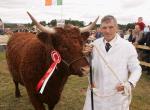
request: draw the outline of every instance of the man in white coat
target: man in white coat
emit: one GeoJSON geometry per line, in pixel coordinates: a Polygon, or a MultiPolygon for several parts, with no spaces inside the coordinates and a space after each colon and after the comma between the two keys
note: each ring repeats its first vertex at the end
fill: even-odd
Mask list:
{"type": "Polygon", "coordinates": [[[141,68],[139,64],[139,62],[137,58],[138,56],[135,47],[129,42],[120,37],[117,33],[118,28],[117,23],[117,21],[114,16],[108,15],[104,17],[103,17],[101,21],[101,26],[100,26],[103,37],[100,38],[96,40],[91,44],[93,45],[86,45],[83,49],[83,53],[87,55],[88,55],[92,52],[93,57],[92,60],[93,81],[93,85],[88,87],[87,91],[86,98],[83,110],[91,110],[91,94],[90,89],[92,86],[94,93],[94,110],[129,110],[130,101],[131,97],[131,88],[135,87],[141,75],[141,68]]]}

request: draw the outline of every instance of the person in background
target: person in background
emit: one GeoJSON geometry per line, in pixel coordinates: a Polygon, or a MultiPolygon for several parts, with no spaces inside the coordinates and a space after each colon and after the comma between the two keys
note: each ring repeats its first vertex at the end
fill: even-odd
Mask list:
{"type": "Polygon", "coordinates": [[[117,33],[119,34],[121,38],[124,38],[124,32],[125,31],[121,30],[117,33]]]}
{"type": "Polygon", "coordinates": [[[144,35],[146,35],[149,31],[150,33],[149,25],[147,25],[146,27],[145,25],[144,31],[144,35]]]}
{"type": "Polygon", "coordinates": [[[129,110],[129,108],[131,96],[130,91],[131,93],[131,88],[134,88],[139,80],[141,75],[141,67],[137,58],[138,56],[135,48],[131,43],[126,40],[122,38],[121,38],[118,33],[117,35],[118,29],[117,21],[115,17],[111,15],[105,15],[101,20],[101,26],[100,26],[103,37],[100,38],[96,40],[91,44],[86,44],[83,48],[83,54],[87,55],[87,58],[90,53],[92,53],[92,58],[93,84],[88,86],[85,102],[83,110],[91,110],[91,92],[90,90],[92,86],[94,94],[94,110],[129,110]],[[111,67],[115,72],[115,73],[110,69],[111,67]]]}
{"type": "Polygon", "coordinates": [[[143,19],[142,17],[138,17],[138,21],[134,24],[137,25],[139,25],[141,31],[143,31],[145,26],[145,22],[144,24],[143,19]]]}
{"type": "Polygon", "coordinates": [[[128,29],[127,33],[124,37],[124,39],[128,40],[130,42],[134,42],[132,38],[133,38],[133,30],[132,29],[128,29]]]}
{"type": "Polygon", "coordinates": [[[0,17],[0,35],[3,35],[4,33],[4,24],[1,19],[0,17]]]}
{"type": "Polygon", "coordinates": [[[142,32],[141,29],[139,25],[135,25],[135,27],[133,31],[133,39],[134,43],[133,41],[134,44],[138,44],[138,41],[142,38],[143,34],[143,30],[142,32]]]}
{"type": "Polygon", "coordinates": [[[96,39],[103,37],[102,36],[101,30],[98,26],[96,34],[96,39]]]}

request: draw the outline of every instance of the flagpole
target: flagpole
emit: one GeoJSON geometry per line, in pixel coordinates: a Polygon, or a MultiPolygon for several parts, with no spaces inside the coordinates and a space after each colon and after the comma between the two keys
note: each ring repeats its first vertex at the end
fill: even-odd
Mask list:
{"type": "Polygon", "coordinates": [[[63,15],[63,3],[61,6],[61,12],[60,10],[61,14],[60,12],[61,16],[61,22],[63,18],[62,19],[63,15]]]}
{"type": "Polygon", "coordinates": [[[61,23],[64,23],[63,18],[63,0],[57,0],[59,1],[59,5],[61,5],[60,10],[60,19],[61,23]]]}

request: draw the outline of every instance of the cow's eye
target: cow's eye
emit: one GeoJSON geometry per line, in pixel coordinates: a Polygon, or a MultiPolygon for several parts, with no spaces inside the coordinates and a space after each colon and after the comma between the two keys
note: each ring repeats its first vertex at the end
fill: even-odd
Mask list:
{"type": "Polygon", "coordinates": [[[68,47],[65,45],[62,46],[64,50],[68,50],[68,47]]]}
{"type": "Polygon", "coordinates": [[[76,40],[75,38],[74,43],[77,44],[78,42],[77,38],[76,40]]]}

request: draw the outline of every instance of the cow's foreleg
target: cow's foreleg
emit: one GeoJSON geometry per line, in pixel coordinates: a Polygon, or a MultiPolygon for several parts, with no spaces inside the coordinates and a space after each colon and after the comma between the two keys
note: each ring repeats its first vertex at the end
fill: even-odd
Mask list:
{"type": "Polygon", "coordinates": [[[21,97],[20,91],[19,88],[19,83],[17,81],[13,80],[13,81],[15,84],[15,95],[17,98],[21,97]]]}
{"type": "Polygon", "coordinates": [[[53,110],[55,105],[49,104],[48,105],[48,110],[53,110]]]}
{"type": "Polygon", "coordinates": [[[46,110],[42,102],[39,101],[36,97],[29,95],[30,99],[31,102],[35,109],[36,110],[46,110]]]}
{"type": "Polygon", "coordinates": [[[55,106],[58,102],[59,100],[59,95],[57,98],[56,96],[54,97],[50,100],[49,101],[48,106],[48,110],[53,110],[55,106]]]}
{"type": "Polygon", "coordinates": [[[39,99],[35,92],[35,88],[34,90],[33,87],[29,86],[29,83],[27,87],[26,87],[28,95],[32,104],[33,105],[35,110],[45,110],[45,108],[43,104],[39,99]]]}

